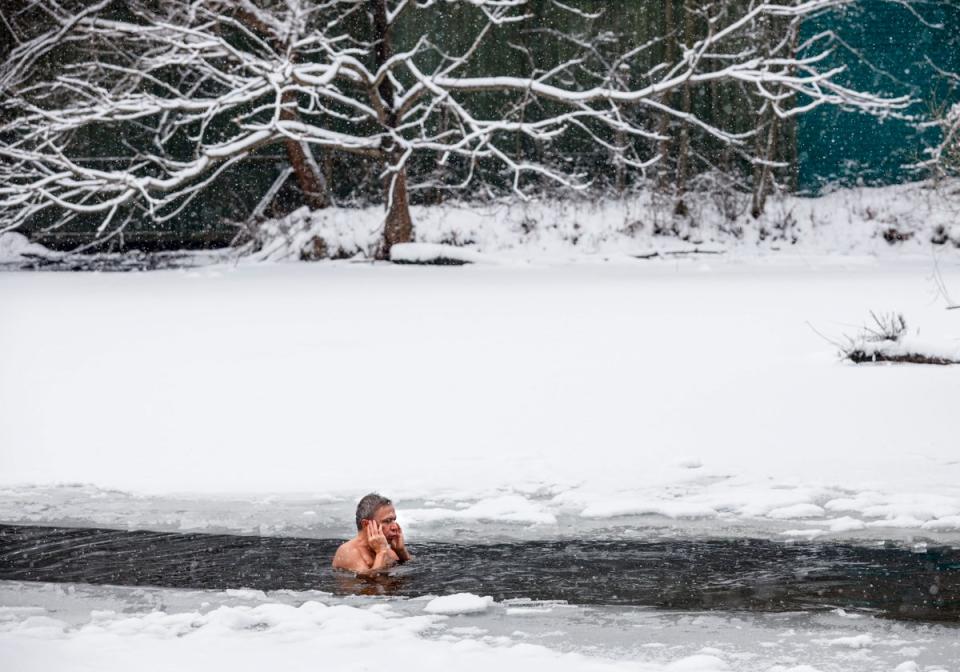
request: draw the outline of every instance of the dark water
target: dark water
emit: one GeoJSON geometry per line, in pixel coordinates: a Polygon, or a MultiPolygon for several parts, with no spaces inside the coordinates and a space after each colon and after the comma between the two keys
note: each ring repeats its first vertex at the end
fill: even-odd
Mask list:
{"type": "Polygon", "coordinates": [[[865,609],[898,619],[960,622],[960,550],[934,547],[919,553],[899,547],[872,547],[802,543],[786,544],[763,540],[575,541],[544,541],[475,545],[428,543],[412,547],[416,560],[375,581],[358,579],[330,570],[330,560],[340,540],[144,532],[0,525],[0,579],[210,589],[238,588],[307,590],[409,596],[471,592],[501,599],[525,597],[542,600],[564,600],[576,604],[640,605],[676,609],[713,609],[777,611],[832,608],[865,609]]]}

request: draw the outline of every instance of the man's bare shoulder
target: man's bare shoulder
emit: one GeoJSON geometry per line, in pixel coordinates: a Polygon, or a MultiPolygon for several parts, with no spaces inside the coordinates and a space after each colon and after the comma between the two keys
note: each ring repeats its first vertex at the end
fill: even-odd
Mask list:
{"type": "Polygon", "coordinates": [[[358,540],[353,539],[342,544],[336,552],[332,564],[335,569],[344,569],[352,571],[363,571],[369,569],[370,566],[365,557],[359,545],[358,540]]]}

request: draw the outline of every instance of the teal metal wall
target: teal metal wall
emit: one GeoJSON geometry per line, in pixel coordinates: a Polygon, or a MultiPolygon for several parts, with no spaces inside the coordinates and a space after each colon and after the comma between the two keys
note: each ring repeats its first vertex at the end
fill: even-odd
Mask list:
{"type": "MultiPolygon", "coordinates": [[[[921,100],[909,112],[922,115],[933,106],[960,99],[960,88],[937,73],[927,60],[944,70],[960,73],[960,0],[931,0],[915,5],[925,21],[920,20],[906,8],[888,0],[866,0],[847,9],[822,16],[804,26],[806,38],[832,28],[854,53],[839,44],[831,64],[845,64],[849,67],[841,76],[841,82],[850,86],[895,95],[910,94],[921,100]],[[937,28],[924,25],[924,21],[942,26],[937,28]]],[[[889,184],[919,177],[903,167],[921,157],[923,148],[937,138],[935,133],[920,134],[909,122],[893,119],[882,120],[833,108],[822,108],[802,117],[798,124],[799,188],[806,191],[818,191],[831,182],[843,184],[889,184]]]]}

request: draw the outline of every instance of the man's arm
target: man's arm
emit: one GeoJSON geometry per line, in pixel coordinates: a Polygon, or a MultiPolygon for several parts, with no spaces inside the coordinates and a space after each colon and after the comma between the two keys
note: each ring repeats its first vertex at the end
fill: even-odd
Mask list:
{"type": "Polygon", "coordinates": [[[363,554],[357,548],[344,544],[336,553],[333,562],[333,568],[348,570],[362,576],[369,576],[377,574],[388,568],[398,560],[398,556],[390,547],[378,524],[373,521],[368,521],[364,530],[365,540],[369,548],[374,554],[374,560],[372,565],[368,563],[363,554]]]}
{"type": "Polygon", "coordinates": [[[333,568],[347,570],[362,576],[369,576],[377,574],[389,567],[396,558],[389,548],[375,553],[373,565],[369,564],[361,553],[355,549],[340,549],[335,556],[333,563],[333,568]]]}

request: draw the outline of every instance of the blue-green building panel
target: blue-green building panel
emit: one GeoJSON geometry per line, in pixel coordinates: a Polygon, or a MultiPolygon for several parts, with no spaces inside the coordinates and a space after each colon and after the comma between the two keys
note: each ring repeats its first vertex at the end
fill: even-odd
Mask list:
{"type": "MultiPolygon", "coordinates": [[[[918,101],[905,113],[915,117],[926,115],[948,103],[960,100],[960,87],[955,79],[943,76],[938,70],[960,74],[960,0],[933,0],[915,3],[913,9],[889,0],[866,0],[823,15],[804,24],[805,39],[827,30],[836,32],[835,51],[829,64],[847,66],[838,80],[846,86],[893,96],[909,94],[918,101]]],[[[937,140],[937,131],[920,132],[912,121],[895,118],[885,119],[825,106],[800,118],[797,129],[798,177],[800,190],[815,192],[830,184],[887,184],[923,177],[906,167],[923,158],[923,149],[937,140]]]]}

